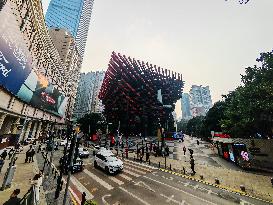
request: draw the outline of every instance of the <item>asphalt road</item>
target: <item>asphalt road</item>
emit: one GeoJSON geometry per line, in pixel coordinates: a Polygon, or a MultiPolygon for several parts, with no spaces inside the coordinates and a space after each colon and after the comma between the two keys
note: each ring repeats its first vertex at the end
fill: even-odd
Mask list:
{"type": "MultiPolygon", "coordinates": [[[[254,205],[262,205],[267,203],[232,193],[204,184],[167,173],[161,171],[156,168],[136,162],[127,160],[123,160],[124,164],[124,168],[123,172],[116,175],[109,175],[102,171],[104,170],[95,169],[93,165],[93,157],[91,156],[84,160],[85,168],[83,172],[74,174],[71,178],[71,189],[74,193],[77,201],[81,201],[81,193],[84,191],[87,195],[87,199],[94,199],[98,204],[113,205],[111,204],[134,205],[140,204],[149,205],[159,204],[196,205],[201,205],[205,204],[212,205],[227,205],[231,204],[254,205]]],[[[54,164],[58,164],[59,157],[62,156],[62,150],[54,151],[54,164]]]]}

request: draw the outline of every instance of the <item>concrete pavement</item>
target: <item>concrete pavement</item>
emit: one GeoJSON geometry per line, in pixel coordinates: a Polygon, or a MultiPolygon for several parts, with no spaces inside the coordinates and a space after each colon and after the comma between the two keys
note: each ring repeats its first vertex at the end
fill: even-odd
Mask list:
{"type": "MultiPolygon", "coordinates": [[[[34,157],[34,162],[30,163],[25,163],[25,154],[26,152],[29,148],[29,146],[25,146],[22,152],[19,153],[15,156],[18,157],[18,158],[15,164],[16,164],[16,169],[12,183],[10,188],[7,189],[3,191],[0,191],[0,204],[4,203],[7,199],[8,200],[13,190],[19,188],[21,191],[18,197],[21,198],[23,197],[25,193],[29,190],[31,186],[30,181],[34,176],[35,174],[39,173],[39,169],[38,169],[36,157],[34,157]]],[[[0,175],[0,185],[2,185],[4,176],[4,174],[6,171],[10,160],[5,159],[5,164],[0,175]]],[[[43,190],[41,190],[41,194],[40,195],[42,203],[43,205],[45,200],[43,193],[43,190]]]]}

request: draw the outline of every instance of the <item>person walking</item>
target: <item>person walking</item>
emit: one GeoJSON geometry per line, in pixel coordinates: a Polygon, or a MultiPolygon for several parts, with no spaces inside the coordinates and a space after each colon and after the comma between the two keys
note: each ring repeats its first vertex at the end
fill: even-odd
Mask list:
{"type": "Polygon", "coordinates": [[[81,205],[84,205],[86,201],[86,193],[84,192],[83,191],[82,196],[81,205]]]}
{"type": "Polygon", "coordinates": [[[184,156],[186,152],[186,147],[184,145],[183,150],[184,156]]]}
{"type": "Polygon", "coordinates": [[[150,161],[149,160],[150,154],[149,152],[146,152],[146,162],[150,161]]]}
{"type": "Polygon", "coordinates": [[[191,158],[190,162],[192,173],[193,171],[193,175],[195,175],[196,171],[195,173],[195,163],[193,158],[191,158]]]}
{"type": "Polygon", "coordinates": [[[15,189],[11,195],[8,201],[7,201],[2,205],[20,205],[20,198],[18,198],[18,196],[20,193],[20,189],[15,189]]]}
{"type": "Polygon", "coordinates": [[[30,162],[34,162],[34,159],[33,158],[35,154],[35,151],[33,147],[30,152],[29,161],[30,162]]]}
{"type": "Polygon", "coordinates": [[[5,161],[2,159],[0,159],[0,174],[1,172],[1,171],[4,165],[5,161]]]}
{"type": "Polygon", "coordinates": [[[25,159],[25,163],[27,163],[29,160],[30,154],[30,150],[27,150],[25,159]]]}
{"type": "Polygon", "coordinates": [[[198,147],[200,143],[198,139],[197,142],[198,147]]]}
{"type": "Polygon", "coordinates": [[[10,160],[14,151],[13,148],[9,151],[8,156],[9,156],[9,160],[10,160]]]}
{"type": "Polygon", "coordinates": [[[1,159],[4,160],[6,159],[8,152],[7,154],[7,150],[6,151],[5,149],[1,155],[1,159]]]}

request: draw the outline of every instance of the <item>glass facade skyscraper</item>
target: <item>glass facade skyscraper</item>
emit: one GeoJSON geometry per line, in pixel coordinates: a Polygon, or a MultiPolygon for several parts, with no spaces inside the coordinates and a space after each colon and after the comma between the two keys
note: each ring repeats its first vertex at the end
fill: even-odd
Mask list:
{"type": "Polygon", "coordinates": [[[72,35],[75,39],[77,48],[80,55],[83,59],[88,32],[91,16],[94,0],[51,0],[46,15],[46,24],[48,28],[58,28],[62,29],[63,28],[68,30],[72,35]]]}

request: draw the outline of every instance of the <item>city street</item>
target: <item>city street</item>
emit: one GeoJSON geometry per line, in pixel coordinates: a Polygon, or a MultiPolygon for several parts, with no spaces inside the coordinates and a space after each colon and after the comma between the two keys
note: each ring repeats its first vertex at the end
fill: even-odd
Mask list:
{"type": "MultiPolygon", "coordinates": [[[[71,178],[70,187],[78,203],[81,199],[81,193],[84,192],[87,194],[87,199],[92,199],[101,204],[128,204],[129,200],[131,204],[183,204],[187,205],[188,204],[243,204],[247,205],[256,204],[267,204],[262,202],[232,193],[204,184],[167,173],[161,171],[154,167],[125,159],[121,160],[124,162],[124,168],[123,172],[113,175],[109,175],[99,169],[95,169],[93,165],[93,156],[90,157],[84,160],[85,168],[83,172],[75,173],[71,178]]],[[[54,152],[54,163],[58,165],[58,159],[62,154],[62,147],[60,150],[54,152]]],[[[93,149],[89,149],[91,154],[93,149]]]]}

